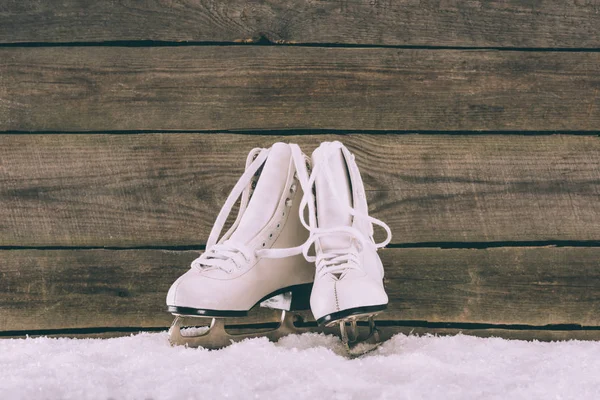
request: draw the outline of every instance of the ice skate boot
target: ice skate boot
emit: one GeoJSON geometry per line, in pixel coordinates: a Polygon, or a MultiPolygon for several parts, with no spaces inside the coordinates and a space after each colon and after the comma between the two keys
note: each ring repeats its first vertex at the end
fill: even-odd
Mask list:
{"type": "Polygon", "coordinates": [[[312,154],[313,171],[305,187],[305,193],[302,208],[309,205],[309,216],[317,215],[307,223],[303,217],[303,209],[300,215],[301,221],[311,232],[311,237],[302,249],[307,259],[316,263],[316,273],[310,301],[313,314],[319,325],[339,327],[342,340],[348,347],[352,356],[354,350],[360,353],[373,349],[379,340],[373,317],[387,308],[388,299],[383,283],[384,270],[376,249],[386,246],[391,238],[391,231],[385,223],[369,216],[364,186],[354,157],[344,145],[337,142],[323,142],[312,154]],[[373,236],[373,225],[378,225],[386,231],[387,237],[383,243],[375,243],[373,236]],[[307,188],[315,187],[316,210],[310,210],[313,195],[307,188]],[[308,256],[308,248],[314,242],[315,256],[308,256]],[[368,321],[367,327],[359,327],[359,319],[368,321]]]}
{"type": "Polygon", "coordinates": [[[301,255],[301,246],[307,239],[310,233],[299,222],[299,206],[303,193],[297,182],[296,167],[301,165],[303,169],[309,160],[296,150],[294,159],[291,145],[276,142],[270,149],[254,149],[249,153],[245,171],[233,189],[218,216],[208,239],[205,252],[191,264],[191,268],[172,285],[166,299],[168,309],[176,318],[169,332],[169,338],[172,344],[215,349],[227,346],[233,341],[254,337],[265,336],[274,341],[290,333],[299,333],[309,330],[297,328],[294,324],[294,315],[283,311],[280,324],[272,330],[246,333],[232,333],[226,329],[224,318],[247,316],[249,310],[258,305],[286,310],[294,310],[307,308],[314,275],[314,266],[301,255]],[[182,317],[195,317],[212,318],[211,326],[206,332],[196,336],[186,336],[181,333],[182,317]],[[221,231],[232,208],[241,196],[238,215],[230,229],[220,238],[221,231]]]}

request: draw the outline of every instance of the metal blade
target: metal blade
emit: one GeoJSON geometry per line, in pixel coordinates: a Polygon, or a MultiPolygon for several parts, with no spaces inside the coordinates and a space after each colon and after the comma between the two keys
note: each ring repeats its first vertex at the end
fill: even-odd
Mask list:
{"type": "Polygon", "coordinates": [[[280,321],[276,328],[247,333],[231,333],[226,328],[224,319],[213,318],[209,329],[204,333],[197,335],[182,335],[181,328],[183,320],[182,316],[177,316],[174,321],[169,330],[169,340],[172,345],[181,345],[189,347],[201,347],[209,349],[219,349],[227,346],[232,343],[251,338],[266,337],[272,341],[276,341],[285,336],[292,334],[299,334],[315,330],[309,327],[299,327],[295,325],[296,316],[283,310],[280,321]]]}

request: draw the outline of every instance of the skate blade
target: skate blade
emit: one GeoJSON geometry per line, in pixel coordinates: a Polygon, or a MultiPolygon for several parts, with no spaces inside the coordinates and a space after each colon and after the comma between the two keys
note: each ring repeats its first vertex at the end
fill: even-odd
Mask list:
{"type": "Polygon", "coordinates": [[[292,334],[299,334],[312,331],[309,327],[298,327],[295,323],[299,317],[286,311],[282,311],[281,317],[277,326],[272,329],[243,333],[233,333],[226,329],[225,320],[221,318],[213,318],[210,327],[205,331],[199,334],[193,335],[184,335],[181,329],[183,321],[183,316],[177,315],[169,330],[169,342],[174,346],[184,346],[193,348],[220,349],[226,347],[235,342],[247,339],[264,337],[274,342],[285,336],[292,334]]]}
{"type": "Polygon", "coordinates": [[[380,313],[365,313],[361,314],[356,314],[328,323],[327,327],[339,326],[340,338],[345,347],[347,353],[350,358],[356,358],[369,353],[377,349],[381,343],[380,339],[380,335],[375,325],[374,317],[380,313]],[[368,325],[367,329],[358,326],[359,320],[368,320],[368,325]]]}

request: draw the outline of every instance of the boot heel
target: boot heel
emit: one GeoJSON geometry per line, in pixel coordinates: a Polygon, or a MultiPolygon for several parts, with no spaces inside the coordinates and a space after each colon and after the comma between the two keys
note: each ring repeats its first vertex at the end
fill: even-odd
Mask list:
{"type": "Polygon", "coordinates": [[[291,306],[290,307],[290,311],[310,310],[310,300],[313,284],[308,282],[308,284],[296,285],[291,288],[292,298],[291,306]]]}
{"type": "Polygon", "coordinates": [[[271,295],[260,302],[260,307],[289,311],[298,311],[310,309],[310,297],[312,289],[312,283],[304,284],[291,286],[271,295]]]}

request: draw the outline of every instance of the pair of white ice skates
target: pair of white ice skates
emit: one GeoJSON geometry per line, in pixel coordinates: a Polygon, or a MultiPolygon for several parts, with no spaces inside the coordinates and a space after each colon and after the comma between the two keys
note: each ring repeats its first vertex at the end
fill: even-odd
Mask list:
{"type": "Polygon", "coordinates": [[[172,285],[167,296],[168,309],[176,318],[169,332],[171,343],[193,347],[220,348],[238,340],[252,337],[265,336],[274,341],[287,334],[318,331],[339,334],[349,349],[362,342],[376,343],[378,338],[372,317],[386,309],[388,301],[383,284],[383,267],[376,250],[387,245],[392,237],[389,227],[381,221],[369,216],[364,186],[354,157],[344,145],[337,142],[323,142],[313,153],[311,161],[295,144],[276,143],[269,149],[253,149],[248,156],[245,171],[233,189],[218,216],[208,239],[205,252],[191,264],[191,268],[172,285]],[[283,310],[281,320],[277,327],[268,331],[232,333],[225,326],[224,317],[245,317],[255,305],[283,310]],[[182,317],[207,317],[213,319],[209,330],[197,336],[184,336],[181,331],[182,317]],[[315,327],[300,321],[296,315],[285,312],[308,309],[310,298],[310,308],[319,326],[315,327]],[[241,196],[239,211],[230,229],[221,237],[221,232],[234,205],[241,196]],[[381,226],[387,232],[387,240],[376,244],[373,238],[373,225],[381,226]],[[357,320],[368,320],[367,327],[363,327],[357,320]],[[315,256],[309,255],[309,249],[314,245],[315,256]]]}

